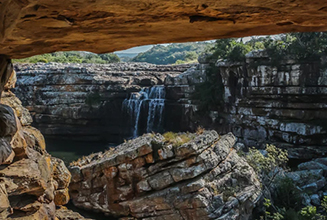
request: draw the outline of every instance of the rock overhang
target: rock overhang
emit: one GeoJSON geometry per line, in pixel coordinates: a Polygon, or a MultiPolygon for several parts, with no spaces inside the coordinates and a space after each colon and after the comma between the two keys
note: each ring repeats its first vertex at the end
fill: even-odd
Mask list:
{"type": "Polygon", "coordinates": [[[141,45],[160,43],[196,41],[232,37],[240,37],[254,35],[276,34],[286,32],[327,31],[327,2],[316,0],[297,0],[293,1],[275,0],[252,0],[248,1],[240,0],[226,0],[212,1],[204,0],[184,1],[180,0],[154,1],[142,0],[132,1],[96,0],[88,1],[80,0],[68,1],[60,0],[54,1],[40,0],[8,1],[0,0],[0,54],[5,54],[12,58],[21,58],[49,52],[75,50],[84,50],[99,53],[111,52],[141,45]]]}

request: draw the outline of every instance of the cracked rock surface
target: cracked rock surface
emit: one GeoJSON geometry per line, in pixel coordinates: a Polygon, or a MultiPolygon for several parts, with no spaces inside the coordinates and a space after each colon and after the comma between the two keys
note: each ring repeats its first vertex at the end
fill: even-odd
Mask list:
{"type": "Polygon", "coordinates": [[[160,43],[196,41],[232,37],[238,37],[254,35],[275,34],[285,32],[312,31],[327,31],[327,2],[320,0],[227,0],[210,1],[206,0],[182,0],[150,1],[146,0],[124,1],[109,0],[105,1],[65,0],[50,1],[46,0],[24,0],[19,1],[7,0],[0,0],[0,54],[5,54],[12,58],[20,58],[43,53],[64,50],[81,50],[99,53],[110,52],[129,48],[135,46],[160,43]]]}
{"type": "Polygon", "coordinates": [[[72,163],[70,169],[72,176],[72,182],[70,186],[71,197],[73,202],[77,207],[94,210],[118,217],[132,217],[129,219],[151,219],[155,220],[168,219],[191,219],[235,219],[243,220],[248,219],[261,192],[259,180],[253,170],[244,159],[238,156],[237,152],[233,149],[236,139],[231,133],[221,136],[214,131],[206,131],[201,134],[187,134],[191,137],[189,141],[179,146],[169,144],[161,134],[147,134],[119,145],[116,149],[109,150],[103,153],[96,153],[72,163]]]}
{"type": "Polygon", "coordinates": [[[56,213],[56,208],[69,202],[68,186],[70,182],[71,176],[67,168],[64,164],[62,160],[52,157],[45,151],[45,142],[43,136],[39,130],[30,126],[32,120],[28,110],[23,107],[20,101],[9,89],[14,87],[15,81],[15,72],[12,72],[9,82],[4,86],[5,90],[2,94],[0,108],[0,219],[31,220],[40,220],[55,219],[57,220],[68,219],[60,217],[62,212],[56,213]]]}

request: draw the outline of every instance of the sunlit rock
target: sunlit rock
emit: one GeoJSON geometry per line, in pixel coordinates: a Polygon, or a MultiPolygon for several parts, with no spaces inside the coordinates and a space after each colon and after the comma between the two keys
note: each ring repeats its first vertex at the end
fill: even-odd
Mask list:
{"type": "Polygon", "coordinates": [[[214,131],[206,131],[202,134],[187,134],[189,138],[185,143],[181,142],[180,145],[170,145],[164,137],[158,134],[147,134],[119,145],[116,149],[91,155],[72,163],[70,169],[72,173],[72,182],[70,186],[71,197],[75,205],[81,208],[99,211],[114,216],[132,216],[136,219],[150,218],[155,219],[196,219],[229,218],[243,220],[248,219],[261,192],[260,184],[255,173],[243,158],[239,157],[233,147],[235,143],[235,137],[231,134],[220,136],[214,131]]]}

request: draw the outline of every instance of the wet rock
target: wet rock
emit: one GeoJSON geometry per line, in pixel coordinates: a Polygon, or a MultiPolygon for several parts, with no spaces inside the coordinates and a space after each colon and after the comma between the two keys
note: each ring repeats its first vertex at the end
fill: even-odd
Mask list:
{"type": "MultiPolygon", "coordinates": [[[[125,99],[130,97],[131,93],[137,93],[143,88],[158,85],[162,85],[166,76],[169,75],[175,76],[187,70],[191,65],[156,65],[145,63],[125,63],[105,64],[101,65],[97,64],[68,64],[52,63],[40,64],[19,64],[15,65],[17,73],[17,85],[14,91],[21,101],[22,100],[24,106],[33,113],[34,125],[41,130],[42,134],[64,139],[74,139],[94,141],[105,140],[114,143],[120,143],[125,139],[131,135],[130,122],[126,120],[127,112],[122,111],[122,104],[125,99]]],[[[7,91],[3,99],[6,103],[10,101],[10,106],[14,106],[17,115],[23,125],[29,125],[32,120],[28,118],[24,109],[19,108],[21,102],[7,91]]]]}
{"type": "Polygon", "coordinates": [[[189,136],[193,137],[186,143],[170,148],[161,135],[147,134],[118,146],[115,150],[95,155],[91,155],[76,162],[72,163],[72,182],[70,186],[71,197],[74,204],[80,208],[96,210],[111,215],[139,219],[147,218],[152,219],[225,219],[229,218],[238,219],[248,219],[261,191],[260,184],[252,168],[237,153],[233,148],[236,138],[231,134],[220,136],[214,131],[206,131],[202,134],[189,136]],[[163,156],[162,152],[172,152],[167,156],[163,156]],[[147,159],[150,154],[152,159],[147,159]]]}
{"type": "Polygon", "coordinates": [[[320,206],[321,200],[318,194],[314,194],[310,196],[311,202],[312,205],[316,206],[320,206]]]}

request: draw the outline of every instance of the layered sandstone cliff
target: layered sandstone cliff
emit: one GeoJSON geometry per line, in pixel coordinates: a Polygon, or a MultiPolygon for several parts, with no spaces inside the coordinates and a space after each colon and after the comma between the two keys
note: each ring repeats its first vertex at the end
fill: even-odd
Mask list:
{"type": "MultiPolygon", "coordinates": [[[[66,204],[69,200],[68,186],[70,182],[71,175],[62,160],[52,157],[46,152],[44,139],[40,131],[35,128],[30,126],[32,119],[27,109],[22,106],[20,100],[9,90],[15,86],[15,72],[12,72],[10,79],[4,88],[6,90],[2,93],[0,108],[0,207],[0,219],[34,220],[45,219],[56,219],[56,206],[60,206],[66,204]]],[[[59,216],[59,219],[66,219],[59,216]]]]}
{"type": "Polygon", "coordinates": [[[12,58],[19,58],[49,52],[68,50],[81,50],[99,53],[110,52],[129,48],[135,46],[159,43],[195,41],[232,37],[238,37],[254,35],[275,34],[284,32],[313,31],[327,31],[326,1],[318,0],[249,0],[245,1],[239,0],[221,0],[217,1],[199,0],[186,1],[182,0],[149,1],[145,0],[123,1],[110,0],[104,1],[95,1],[76,0],[72,1],[62,0],[51,1],[45,0],[26,0],[22,1],[0,0],[0,54],[5,54],[12,58]]]}
{"type": "Polygon", "coordinates": [[[326,155],[327,131],[327,108],[326,104],[327,98],[327,72],[320,62],[306,62],[300,63],[293,60],[282,60],[278,66],[272,66],[264,52],[250,52],[245,63],[234,63],[221,61],[216,63],[216,69],[209,74],[217,74],[217,81],[207,85],[209,86],[214,84],[222,86],[221,102],[210,111],[204,113],[198,111],[198,105],[202,100],[195,100],[192,96],[196,89],[199,79],[205,81],[209,63],[202,64],[192,71],[187,72],[177,77],[168,77],[165,82],[168,95],[167,101],[175,106],[174,114],[165,119],[169,122],[171,118],[184,118],[180,126],[175,126],[175,130],[195,129],[199,125],[211,127],[223,133],[231,132],[248,147],[263,147],[267,143],[273,143],[280,147],[288,149],[290,158],[308,159],[326,155]]]}
{"type": "Polygon", "coordinates": [[[119,143],[132,135],[126,111],[123,111],[123,101],[133,93],[138,92],[144,88],[163,84],[164,80],[167,75],[175,76],[186,70],[191,65],[155,65],[144,63],[123,63],[102,65],[90,64],[65,64],[52,63],[48,64],[25,64],[15,65],[18,80],[15,93],[22,101],[24,106],[33,114],[34,124],[44,135],[59,138],[66,138],[82,140],[102,140],[119,143]]]}
{"type": "Polygon", "coordinates": [[[220,136],[214,131],[206,131],[201,134],[180,134],[183,141],[178,140],[174,145],[168,139],[159,134],[147,134],[122,144],[111,150],[101,153],[96,153],[71,164],[72,181],[70,188],[71,195],[74,205],[86,209],[94,210],[125,219],[149,219],[158,220],[165,219],[180,220],[184,219],[193,220],[219,219],[248,220],[261,193],[261,187],[257,177],[253,170],[243,158],[239,157],[236,151],[233,147],[236,140],[232,134],[220,136]]]}
{"type": "Polygon", "coordinates": [[[58,137],[81,138],[81,134],[87,140],[99,140],[103,138],[109,141],[118,143],[127,138],[133,136],[133,128],[135,136],[152,131],[144,128],[148,125],[150,108],[146,109],[142,104],[143,96],[149,95],[150,88],[161,83],[164,90],[160,101],[163,106],[163,111],[157,111],[162,122],[162,130],[185,131],[195,130],[199,126],[211,127],[222,133],[232,132],[248,147],[261,147],[268,143],[273,143],[280,147],[288,148],[290,157],[302,159],[326,155],[326,104],[327,73],[325,69],[320,68],[320,62],[300,63],[290,60],[285,60],[277,67],[272,66],[264,53],[253,53],[248,55],[247,61],[243,63],[218,62],[214,71],[216,82],[211,82],[210,86],[221,85],[221,94],[214,99],[220,99],[221,104],[214,107],[211,111],[203,112],[199,111],[199,106],[204,100],[196,100],[193,95],[198,85],[206,81],[210,64],[202,60],[200,64],[192,66],[160,66],[145,64],[84,65],[71,67],[59,64],[49,64],[21,65],[16,67],[18,71],[18,85],[15,92],[33,114],[35,124],[44,134],[58,137]],[[127,100],[127,107],[132,108],[130,112],[123,108],[124,101],[134,93],[135,100],[127,100]],[[138,116],[138,124],[129,123],[131,119],[135,120],[138,116]],[[139,129],[139,133],[135,133],[135,127],[139,129]]]}

